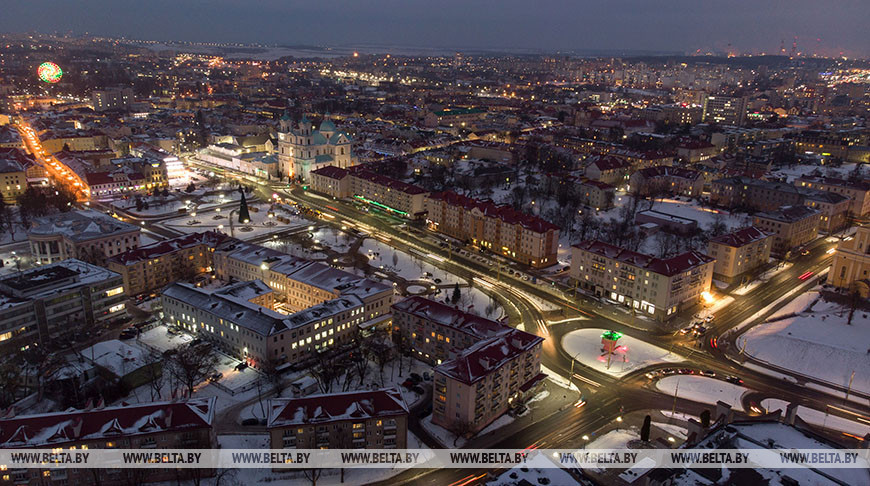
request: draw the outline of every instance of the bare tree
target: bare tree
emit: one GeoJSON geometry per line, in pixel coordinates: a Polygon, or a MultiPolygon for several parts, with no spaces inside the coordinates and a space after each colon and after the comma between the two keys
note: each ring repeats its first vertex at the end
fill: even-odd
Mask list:
{"type": "Polygon", "coordinates": [[[318,480],[322,474],[322,469],[303,469],[303,476],[310,481],[312,486],[316,486],[318,480]]]}
{"type": "Polygon", "coordinates": [[[281,363],[272,358],[268,358],[262,362],[261,371],[267,378],[271,384],[273,390],[279,398],[286,387],[282,379],[281,367],[281,363]]]}
{"type": "Polygon", "coordinates": [[[450,432],[454,434],[453,446],[456,447],[458,442],[459,438],[465,437],[470,434],[473,430],[473,424],[465,420],[457,420],[451,424],[450,429],[449,427],[450,432]]]}
{"type": "Polygon", "coordinates": [[[330,393],[334,383],[340,374],[340,370],[334,358],[328,356],[326,352],[316,354],[317,363],[310,369],[312,375],[316,380],[321,393],[330,393]]]}
{"type": "Polygon", "coordinates": [[[0,366],[0,406],[4,407],[8,406],[16,401],[19,390],[24,386],[25,380],[22,367],[8,361],[0,366]]]}
{"type": "Polygon", "coordinates": [[[145,380],[149,387],[150,397],[151,401],[156,401],[160,398],[162,388],[166,380],[163,371],[163,359],[159,354],[153,352],[145,354],[143,358],[143,367],[145,380]]]}
{"type": "Polygon", "coordinates": [[[189,396],[193,394],[195,386],[213,374],[217,363],[217,358],[209,346],[200,344],[198,345],[186,344],[177,347],[169,361],[169,366],[171,374],[187,389],[189,396]]]}

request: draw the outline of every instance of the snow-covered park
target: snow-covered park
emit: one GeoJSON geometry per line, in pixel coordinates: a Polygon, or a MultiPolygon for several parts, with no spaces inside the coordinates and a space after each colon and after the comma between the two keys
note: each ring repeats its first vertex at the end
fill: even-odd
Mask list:
{"type": "Polygon", "coordinates": [[[424,280],[432,282],[438,285],[452,285],[457,282],[462,283],[461,279],[425,261],[421,257],[412,255],[391,247],[386,243],[373,238],[366,238],[358,252],[369,257],[371,266],[387,271],[391,271],[407,280],[424,280]]]}
{"type": "Polygon", "coordinates": [[[656,364],[681,362],[684,358],[667,350],[624,334],[618,341],[616,350],[610,357],[608,367],[608,358],[607,353],[602,351],[601,339],[605,329],[586,328],[573,331],[565,335],[562,340],[562,344],[564,351],[580,364],[610,375],[620,377],[635,370],[656,364]]]}
{"type": "Polygon", "coordinates": [[[294,216],[279,212],[275,212],[273,217],[269,218],[269,203],[249,203],[250,222],[246,224],[238,222],[239,212],[236,208],[222,208],[219,212],[217,209],[204,212],[191,211],[184,215],[164,221],[160,224],[168,229],[184,233],[220,230],[228,234],[231,232],[229,217],[233,216],[233,233],[236,238],[245,240],[271,233],[301,228],[310,225],[309,221],[299,216],[294,216]],[[289,224],[277,220],[278,216],[290,219],[289,224]]]}
{"type": "Polygon", "coordinates": [[[804,293],[788,311],[800,313],[796,316],[757,325],[738,338],[737,345],[746,354],[756,359],[831,383],[845,387],[851,385],[853,390],[870,393],[870,313],[858,309],[854,314],[851,325],[847,323],[849,310],[839,305],[820,300],[808,310],[798,311],[814,301],[818,294],[804,293]]]}
{"type": "Polygon", "coordinates": [[[741,398],[749,389],[720,380],[703,376],[691,375],[671,375],[656,381],[656,388],[663,393],[693,401],[713,405],[720,401],[727,403],[732,406],[732,410],[742,411],[741,398]]]}

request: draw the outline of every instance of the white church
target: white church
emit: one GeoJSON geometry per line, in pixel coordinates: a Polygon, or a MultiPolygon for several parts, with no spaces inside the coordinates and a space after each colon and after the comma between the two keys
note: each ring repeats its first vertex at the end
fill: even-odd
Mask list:
{"type": "Polygon", "coordinates": [[[322,122],[319,129],[314,129],[312,123],[304,116],[295,129],[287,113],[280,119],[280,130],[278,134],[278,155],[279,169],[282,175],[307,181],[311,171],[327,166],[334,166],[346,168],[352,165],[351,142],[350,136],[342,131],[337,131],[333,122],[328,119],[322,122]]]}

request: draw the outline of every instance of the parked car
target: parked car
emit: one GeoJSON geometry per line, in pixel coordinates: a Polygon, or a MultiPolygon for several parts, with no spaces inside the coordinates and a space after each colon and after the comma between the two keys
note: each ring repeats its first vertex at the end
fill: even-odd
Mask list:
{"type": "Polygon", "coordinates": [[[415,393],[419,395],[424,395],[425,393],[424,389],[421,386],[417,385],[413,387],[412,388],[411,390],[415,393]]]}
{"type": "Polygon", "coordinates": [[[248,368],[248,364],[243,362],[241,363],[239,363],[235,368],[236,371],[241,371],[247,368],[248,368]]]}
{"type": "Polygon", "coordinates": [[[431,379],[431,377],[429,373],[427,372],[423,372],[423,377],[424,381],[430,381],[431,379]]]}
{"type": "Polygon", "coordinates": [[[243,420],[242,419],[241,425],[244,426],[252,426],[257,425],[259,424],[259,420],[255,418],[248,418],[243,420]]]}
{"type": "Polygon", "coordinates": [[[223,374],[221,373],[216,373],[212,375],[211,374],[210,381],[215,382],[220,380],[223,376],[223,374]]]}
{"type": "Polygon", "coordinates": [[[409,390],[415,385],[414,381],[409,378],[410,379],[407,379],[403,382],[401,384],[402,387],[409,390]]]}
{"type": "Polygon", "coordinates": [[[710,370],[704,370],[699,373],[702,375],[708,377],[715,377],[716,375],[716,373],[714,371],[710,370]]]}
{"type": "Polygon", "coordinates": [[[695,326],[694,324],[680,330],[680,334],[684,335],[689,333],[692,332],[695,326]]]}
{"type": "Polygon", "coordinates": [[[423,381],[423,379],[419,374],[415,373],[410,373],[410,378],[416,383],[423,381]]]}
{"type": "Polygon", "coordinates": [[[742,379],[738,377],[733,375],[730,375],[725,378],[727,382],[738,385],[742,385],[744,383],[742,379]]]}
{"type": "Polygon", "coordinates": [[[662,369],[661,372],[664,375],[671,375],[677,373],[677,370],[673,368],[664,368],[666,369],[662,369]]]}
{"type": "Polygon", "coordinates": [[[678,370],[678,372],[681,374],[695,374],[695,370],[687,368],[683,368],[678,370]]]}
{"type": "Polygon", "coordinates": [[[127,328],[120,332],[119,339],[124,340],[135,338],[137,336],[137,332],[135,328],[127,328]]]}

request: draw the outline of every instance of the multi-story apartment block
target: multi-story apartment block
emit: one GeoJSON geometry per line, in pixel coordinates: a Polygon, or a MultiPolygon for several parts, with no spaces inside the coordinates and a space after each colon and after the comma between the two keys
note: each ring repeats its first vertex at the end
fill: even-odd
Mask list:
{"type": "MultiPolygon", "coordinates": [[[[217,445],[213,427],[216,397],[166,402],[157,402],[116,406],[0,418],[0,448],[78,449],[83,450],[106,449],[211,449],[217,445]]],[[[183,470],[172,468],[147,469],[75,468],[16,469],[12,466],[4,466],[0,483],[32,486],[52,484],[97,484],[109,486],[122,486],[152,482],[168,483],[186,478],[183,470]]],[[[214,470],[200,469],[190,479],[214,476],[214,470]]]]}
{"type": "Polygon", "coordinates": [[[775,211],[756,213],[753,217],[753,225],[763,231],[775,235],[771,251],[773,255],[783,256],[791,250],[810,242],[817,237],[822,215],[820,211],[803,205],[796,206],[785,206],[775,211]]]}
{"type": "Polygon", "coordinates": [[[827,282],[839,288],[861,291],[863,297],[868,297],[870,290],[866,282],[870,280],[870,226],[859,226],[856,233],[852,239],[840,241],[835,251],[831,268],[828,274],[827,282]]]}
{"type": "Polygon", "coordinates": [[[611,155],[593,155],[586,159],[584,176],[592,180],[599,181],[614,186],[622,186],[627,180],[632,168],[632,164],[628,160],[611,155]]]}
{"type": "Polygon", "coordinates": [[[311,171],[310,176],[310,187],[312,191],[330,196],[337,199],[343,199],[348,197],[352,194],[351,185],[351,180],[346,169],[334,166],[327,166],[311,171]]]}
{"type": "Polygon", "coordinates": [[[771,251],[773,239],[772,235],[750,226],[731,233],[711,238],[708,243],[708,254],[716,259],[713,269],[714,277],[726,282],[732,282],[744,275],[748,274],[767,265],[771,251]]]}
{"type": "Polygon", "coordinates": [[[50,263],[70,258],[76,258],[93,263],[102,264],[107,258],[139,247],[140,228],[118,220],[100,212],[92,210],[77,210],[34,219],[32,226],[28,232],[32,256],[38,264],[50,263]]]}
{"type": "Polygon", "coordinates": [[[803,176],[795,179],[794,184],[799,187],[804,188],[808,188],[840,194],[850,198],[851,203],[850,208],[851,213],[858,218],[870,212],[870,183],[862,181],[853,181],[829,177],[817,176],[803,176]]]}
{"type": "Polygon", "coordinates": [[[365,305],[364,316],[369,325],[382,324],[390,319],[390,307],[393,302],[394,292],[392,287],[330,266],[326,264],[295,257],[251,243],[232,242],[223,245],[214,252],[214,270],[217,277],[224,281],[232,279],[244,281],[260,279],[275,291],[279,311],[296,312],[343,296],[356,296],[365,305]]]}
{"type": "Polygon", "coordinates": [[[191,234],[168,240],[161,241],[110,257],[107,262],[108,268],[122,275],[127,295],[135,295],[159,289],[177,280],[189,279],[201,273],[211,271],[213,267],[213,251],[226,241],[237,241],[220,232],[209,231],[191,234]]]}
{"type": "Polygon", "coordinates": [[[395,387],[371,391],[358,391],[310,396],[299,398],[274,398],[269,400],[267,427],[269,431],[271,449],[403,449],[407,447],[407,434],[409,410],[400,392],[395,387]]]}
{"type": "Polygon", "coordinates": [[[699,140],[680,140],[676,147],[676,155],[686,163],[694,164],[708,160],[714,157],[720,153],[720,149],[716,146],[708,142],[699,140]]]}
{"type": "Polygon", "coordinates": [[[342,168],[346,168],[352,165],[352,141],[349,135],[342,131],[338,131],[331,120],[324,120],[318,129],[314,129],[312,124],[304,115],[297,128],[293,128],[291,119],[285,113],[280,122],[280,130],[278,134],[278,156],[279,170],[282,177],[288,177],[308,181],[310,172],[326,166],[336,166],[342,168]]]}
{"type": "Polygon", "coordinates": [[[435,365],[454,358],[461,351],[480,341],[509,332],[511,328],[502,323],[487,319],[458,309],[452,306],[419,296],[411,296],[392,305],[393,323],[393,338],[397,342],[400,334],[405,348],[422,361],[435,365]]]}
{"type": "Polygon", "coordinates": [[[606,210],[612,208],[615,197],[615,187],[609,184],[599,181],[587,179],[579,182],[575,185],[573,193],[579,199],[580,203],[588,207],[598,210],[606,210]]]}
{"type": "Polygon", "coordinates": [[[521,213],[506,205],[497,205],[491,201],[481,201],[448,191],[430,194],[426,199],[425,204],[429,226],[433,230],[470,243],[524,264],[539,268],[550,266],[556,263],[559,237],[559,227],[540,218],[521,213]]]}
{"type": "Polygon", "coordinates": [[[0,343],[22,347],[36,343],[45,343],[77,329],[82,325],[91,325],[126,316],[125,304],[126,296],[121,276],[114,272],[74,259],[63,261],[4,276],[0,281],[0,300],[3,311],[0,315],[0,343]]]}
{"type": "Polygon", "coordinates": [[[831,192],[798,187],[804,197],[804,205],[819,210],[821,214],[819,230],[826,233],[832,233],[844,228],[848,224],[849,214],[852,202],[847,196],[831,192]]]}
{"type": "Polygon", "coordinates": [[[648,314],[658,320],[668,320],[684,309],[692,307],[700,302],[703,293],[709,291],[711,285],[714,259],[698,252],[692,251],[666,259],[661,259],[627,250],[596,240],[588,240],[572,246],[572,263],[570,275],[582,289],[632,308],[638,312],[648,314]]]}
{"type": "Polygon", "coordinates": [[[6,204],[16,204],[18,196],[24,193],[27,188],[27,178],[24,166],[15,160],[0,157],[0,196],[6,204]]]}
{"type": "Polygon", "coordinates": [[[546,376],[541,371],[541,349],[543,338],[515,329],[510,328],[509,332],[481,341],[460,353],[456,358],[438,365],[434,370],[432,423],[462,434],[472,434],[481,430],[508,410],[515,400],[525,398],[546,376]]]}
{"type": "Polygon", "coordinates": [[[116,109],[126,109],[134,99],[134,94],[132,89],[128,87],[118,87],[91,91],[91,100],[94,111],[99,112],[116,109]]]}
{"type": "Polygon", "coordinates": [[[183,283],[173,283],[162,292],[164,319],[211,342],[229,354],[245,360],[252,367],[262,367],[267,361],[277,365],[303,363],[314,358],[319,351],[345,346],[351,343],[358,328],[368,325],[365,313],[365,305],[355,295],[340,297],[288,315],[274,311],[274,293],[263,281],[256,280],[233,284],[217,290],[210,290],[183,283]]]}
{"type": "Polygon", "coordinates": [[[657,192],[694,197],[699,197],[703,191],[704,183],[704,177],[702,173],[691,169],[669,166],[658,166],[639,170],[629,177],[629,187],[631,191],[636,191],[642,195],[652,194],[657,192]]]}
{"type": "Polygon", "coordinates": [[[351,197],[357,202],[361,202],[387,212],[411,219],[418,219],[423,217],[425,209],[424,200],[429,193],[421,187],[375,173],[361,165],[347,169],[331,166],[324,167],[311,172],[311,190],[337,198],[344,198],[351,197]]]}
{"type": "Polygon", "coordinates": [[[748,97],[736,97],[716,95],[712,95],[705,98],[703,106],[702,121],[727,125],[742,126],[746,120],[748,97]]]}
{"type": "Polygon", "coordinates": [[[782,206],[803,205],[804,197],[797,188],[785,183],[761,180],[748,177],[739,176],[714,180],[711,185],[710,199],[713,204],[728,208],[746,208],[761,211],[773,211],[782,206]]]}

